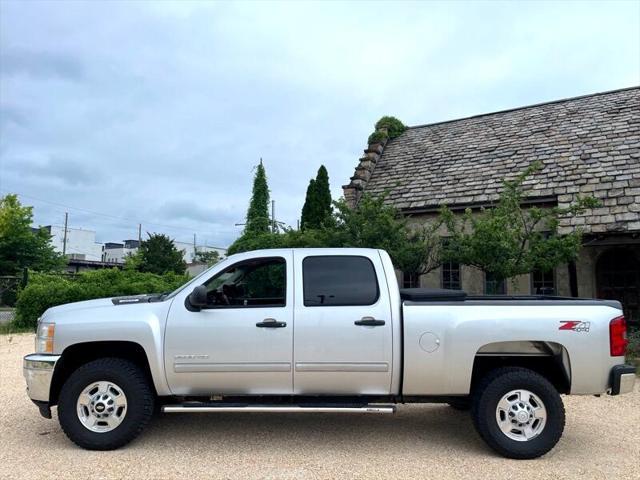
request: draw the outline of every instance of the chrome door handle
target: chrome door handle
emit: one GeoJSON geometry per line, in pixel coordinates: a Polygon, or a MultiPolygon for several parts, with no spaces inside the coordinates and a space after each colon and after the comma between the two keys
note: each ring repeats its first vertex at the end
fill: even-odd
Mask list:
{"type": "Polygon", "coordinates": [[[264,321],[256,323],[256,327],[265,328],[281,328],[286,327],[286,322],[279,322],[272,318],[265,318],[264,321]]]}
{"type": "Polygon", "coordinates": [[[355,325],[360,326],[380,326],[385,325],[385,321],[383,320],[379,320],[372,317],[363,317],[362,319],[354,322],[355,325]]]}

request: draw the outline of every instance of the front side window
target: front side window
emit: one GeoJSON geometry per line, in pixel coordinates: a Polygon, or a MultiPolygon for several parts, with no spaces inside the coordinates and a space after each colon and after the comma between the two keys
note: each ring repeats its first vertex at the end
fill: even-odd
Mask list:
{"type": "Polygon", "coordinates": [[[286,303],[286,263],[284,259],[279,257],[252,259],[234,264],[206,282],[208,304],[210,308],[277,307],[284,307],[286,303]]]}
{"type": "Polygon", "coordinates": [[[379,294],[378,284],[374,267],[371,261],[367,257],[351,256],[314,256],[303,259],[303,278],[304,306],[349,306],[372,305],[377,301],[379,294]]]}

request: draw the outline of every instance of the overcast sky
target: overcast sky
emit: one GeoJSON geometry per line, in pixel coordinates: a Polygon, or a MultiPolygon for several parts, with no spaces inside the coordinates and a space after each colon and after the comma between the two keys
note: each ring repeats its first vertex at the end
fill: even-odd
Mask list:
{"type": "Polygon", "coordinates": [[[0,193],[20,193],[23,203],[34,205],[37,224],[62,224],[65,210],[69,212],[70,226],[96,230],[99,242],[136,238],[139,221],[145,231],[165,232],[177,240],[190,241],[194,232],[209,245],[226,246],[239,235],[248,203],[254,166],[263,158],[278,220],[296,226],[308,182],[322,163],[328,168],[334,199],[341,195],[341,185],[347,183],[377,118],[392,114],[411,126],[640,84],[640,2],[501,3],[497,2],[328,3],[98,2],[0,2],[0,193]]]}

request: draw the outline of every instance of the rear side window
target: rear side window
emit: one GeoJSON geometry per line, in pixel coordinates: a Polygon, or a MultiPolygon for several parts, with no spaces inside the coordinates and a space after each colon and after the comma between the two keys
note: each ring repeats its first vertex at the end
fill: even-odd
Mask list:
{"type": "Polygon", "coordinates": [[[303,259],[303,278],[304,306],[353,306],[372,305],[377,301],[379,294],[378,284],[374,267],[371,261],[367,257],[351,256],[314,256],[303,259]]]}

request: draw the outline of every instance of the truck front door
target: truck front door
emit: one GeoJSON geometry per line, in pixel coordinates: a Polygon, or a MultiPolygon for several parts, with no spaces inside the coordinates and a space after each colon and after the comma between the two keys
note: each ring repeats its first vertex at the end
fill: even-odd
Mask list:
{"type": "Polygon", "coordinates": [[[270,257],[242,259],[202,282],[207,288],[207,306],[198,311],[189,308],[187,297],[193,287],[178,295],[174,300],[169,313],[166,327],[164,357],[167,378],[171,391],[176,395],[247,394],[292,394],[293,296],[293,272],[291,251],[279,251],[270,257]]]}
{"type": "Polygon", "coordinates": [[[294,250],[296,287],[294,345],[294,393],[302,395],[325,394],[354,395],[381,395],[390,393],[392,370],[392,320],[390,300],[383,268],[378,252],[365,256],[337,251],[329,255],[316,255],[294,250]]]}

